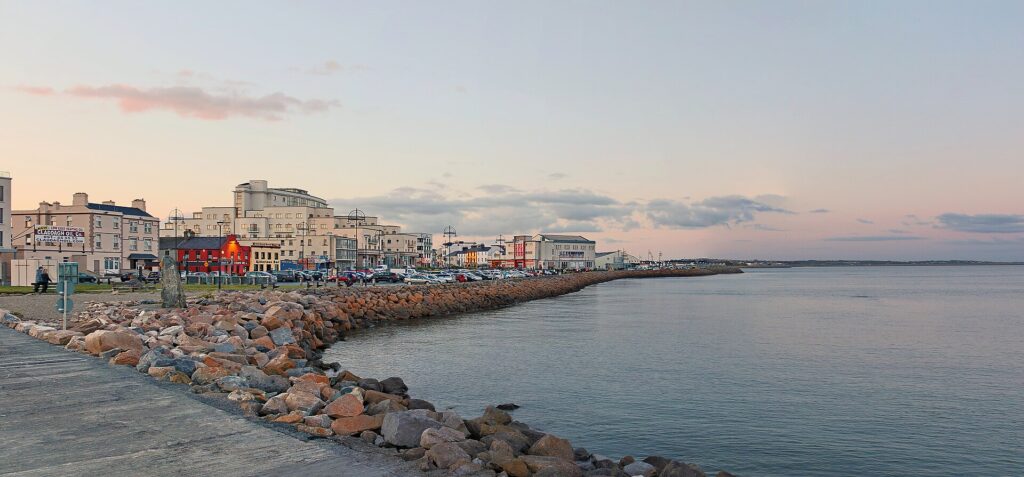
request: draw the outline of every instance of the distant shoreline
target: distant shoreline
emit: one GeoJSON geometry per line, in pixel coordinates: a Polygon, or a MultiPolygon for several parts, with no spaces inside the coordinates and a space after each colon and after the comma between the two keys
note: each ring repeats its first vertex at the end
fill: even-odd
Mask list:
{"type": "Polygon", "coordinates": [[[986,262],[964,261],[931,261],[909,262],[865,261],[780,261],[759,263],[751,262],[732,262],[735,266],[746,269],[787,268],[813,268],[836,267],[900,267],[925,266],[1023,266],[1024,262],[986,262]]]}

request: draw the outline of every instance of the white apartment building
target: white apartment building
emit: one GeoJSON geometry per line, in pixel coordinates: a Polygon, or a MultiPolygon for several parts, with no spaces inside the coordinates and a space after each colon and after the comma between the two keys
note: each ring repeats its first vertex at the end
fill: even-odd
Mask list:
{"type": "Polygon", "coordinates": [[[10,284],[10,262],[13,257],[14,248],[12,244],[13,238],[11,220],[11,197],[12,192],[11,187],[12,178],[8,172],[0,171],[0,285],[6,285],[10,284]]]}

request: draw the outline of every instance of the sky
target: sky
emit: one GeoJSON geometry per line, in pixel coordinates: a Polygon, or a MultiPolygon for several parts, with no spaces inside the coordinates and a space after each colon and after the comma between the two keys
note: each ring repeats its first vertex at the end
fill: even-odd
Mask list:
{"type": "Polygon", "coordinates": [[[165,218],[170,210],[231,205],[233,186],[251,179],[267,179],[272,187],[300,187],[330,201],[341,215],[356,207],[413,231],[439,234],[451,224],[466,241],[539,232],[578,233],[598,241],[598,249],[667,256],[779,259],[943,259],[1024,260],[1024,2],[1014,1],[806,1],[240,2],[0,2],[0,169],[12,172],[14,208],[33,208],[41,201],[70,202],[73,192],[88,192],[92,201],[146,199],[150,213],[165,218]]]}

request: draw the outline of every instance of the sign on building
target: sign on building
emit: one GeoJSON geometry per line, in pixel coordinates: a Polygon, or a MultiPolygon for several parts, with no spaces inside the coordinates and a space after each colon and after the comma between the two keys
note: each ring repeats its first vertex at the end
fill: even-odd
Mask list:
{"type": "Polygon", "coordinates": [[[56,226],[49,226],[41,225],[35,227],[34,233],[35,241],[40,242],[76,244],[85,244],[85,232],[83,228],[78,227],[56,226]]]}

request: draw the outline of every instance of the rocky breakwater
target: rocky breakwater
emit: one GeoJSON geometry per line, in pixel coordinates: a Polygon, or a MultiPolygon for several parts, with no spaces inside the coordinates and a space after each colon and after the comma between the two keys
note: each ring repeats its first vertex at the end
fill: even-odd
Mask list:
{"type": "Polygon", "coordinates": [[[401,378],[364,379],[336,364],[321,363],[320,350],[342,339],[347,331],[383,321],[423,318],[495,308],[529,300],[565,294],[596,283],[617,279],[708,274],[714,271],[686,270],[649,272],[596,272],[529,279],[434,286],[353,288],[294,291],[224,292],[212,297],[190,299],[185,309],[162,309],[137,303],[94,303],[76,316],[67,332],[45,323],[23,320],[0,310],[0,319],[5,325],[56,345],[109,360],[113,364],[130,366],[157,379],[187,386],[192,392],[220,396],[237,403],[245,415],[289,426],[312,436],[340,440],[362,440],[400,455],[407,460],[416,460],[423,471],[456,475],[557,476],[704,476],[696,466],[655,456],[639,461],[629,457],[617,460],[591,454],[558,437],[531,429],[500,410],[489,407],[481,417],[466,420],[451,410],[437,411],[432,403],[412,398],[401,378]]]}

